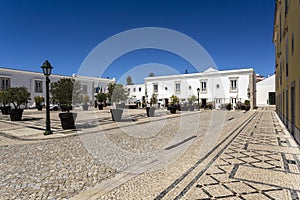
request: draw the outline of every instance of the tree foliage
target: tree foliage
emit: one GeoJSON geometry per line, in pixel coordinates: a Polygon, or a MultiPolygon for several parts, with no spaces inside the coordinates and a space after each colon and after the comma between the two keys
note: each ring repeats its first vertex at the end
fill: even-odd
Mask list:
{"type": "Polygon", "coordinates": [[[15,109],[19,109],[22,104],[26,104],[28,101],[29,96],[30,98],[30,91],[29,93],[26,87],[12,87],[7,90],[7,97],[8,103],[12,103],[13,104],[15,109]]]}
{"type": "Polygon", "coordinates": [[[128,76],[126,79],[127,85],[133,85],[132,79],[131,76],[128,76]]]}
{"type": "Polygon", "coordinates": [[[152,105],[157,104],[157,94],[153,93],[151,98],[150,99],[150,104],[152,105]]]}
{"type": "Polygon", "coordinates": [[[171,99],[171,104],[178,104],[179,102],[179,98],[177,96],[173,95],[169,98],[171,99]]]}
{"type": "Polygon", "coordinates": [[[107,97],[108,96],[104,93],[98,93],[96,97],[97,101],[101,103],[105,101],[106,101],[107,97]]]}
{"type": "Polygon", "coordinates": [[[75,79],[67,78],[63,78],[59,80],[59,81],[51,83],[50,94],[51,92],[52,97],[52,101],[60,104],[60,106],[65,106],[66,110],[69,112],[70,108],[71,110],[72,103],[78,103],[80,102],[81,86],[79,82],[74,80],[75,79]]]}
{"type": "Polygon", "coordinates": [[[120,84],[110,83],[108,86],[108,97],[110,101],[115,102],[117,103],[121,101],[125,101],[128,97],[128,93],[126,89],[124,88],[122,84],[120,84]]]}
{"type": "Polygon", "coordinates": [[[154,77],[155,76],[154,73],[151,72],[151,74],[150,72],[148,76],[150,77],[154,77]]]}
{"type": "Polygon", "coordinates": [[[7,91],[0,91],[0,103],[2,103],[4,107],[8,104],[9,104],[8,93],[7,91]]]}
{"type": "Polygon", "coordinates": [[[197,99],[198,98],[194,95],[192,95],[192,96],[188,98],[188,100],[190,104],[194,103],[197,99]]]}
{"type": "Polygon", "coordinates": [[[42,96],[36,96],[35,95],[34,100],[36,104],[37,105],[43,102],[44,102],[44,97],[42,96]]]}

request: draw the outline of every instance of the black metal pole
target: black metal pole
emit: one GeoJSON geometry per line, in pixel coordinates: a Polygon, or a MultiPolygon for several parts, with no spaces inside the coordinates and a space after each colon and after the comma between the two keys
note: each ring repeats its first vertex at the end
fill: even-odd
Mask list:
{"type": "Polygon", "coordinates": [[[200,110],[199,97],[199,91],[197,91],[198,93],[198,112],[200,110]]]}
{"type": "Polygon", "coordinates": [[[49,98],[49,86],[50,80],[48,76],[46,76],[46,129],[44,135],[47,135],[52,134],[51,128],[50,125],[50,108],[49,101],[50,103],[49,98]]]}

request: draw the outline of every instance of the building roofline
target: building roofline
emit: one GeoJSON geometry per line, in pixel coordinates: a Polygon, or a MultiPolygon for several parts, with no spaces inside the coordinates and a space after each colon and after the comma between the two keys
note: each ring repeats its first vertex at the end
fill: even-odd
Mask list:
{"type": "Polygon", "coordinates": [[[247,73],[254,73],[254,69],[252,68],[245,68],[247,69],[243,69],[225,70],[220,71],[206,72],[197,73],[187,74],[182,74],[172,75],[164,76],[148,77],[144,78],[145,82],[148,81],[160,79],[164,79],[181,78],[189,78],[202,76],[204,77],[208,75],[214,75],[236,73],[242,73],[240,72],[247,73]]]}
{"type": "MultiPolygon", "coordinates": [[[[116,81],[113,79],[99,78],[95,77],[79,76],[74,76],[76,77],[72,76],[64,75],[55,74],[51,74],[50,77],[53,76],[65,78],[73,78],[77,79],[75,78],[82,79],[90,79],[88,80],[92,79],[103,80],[101,81],[107,80],[112,82],[116,81]]],[[[41,72],[39,72],[27,70],[14,69],[10,68],[0,67],[0,70],[11,72],[15,72],[31,74],[44,76],[45,75],[41,72]]]]}
{"type": "Polygon", "coordinates": [[[275,32],[276,28],[277,14],[277,10],[278,8],[277,3],[278,5],[278,0],[276,0],[275,3],[274,17],[273,28],[273,34],[272,41],[274,45],[275,43],[275,34],[276,30],[275,32]]]}

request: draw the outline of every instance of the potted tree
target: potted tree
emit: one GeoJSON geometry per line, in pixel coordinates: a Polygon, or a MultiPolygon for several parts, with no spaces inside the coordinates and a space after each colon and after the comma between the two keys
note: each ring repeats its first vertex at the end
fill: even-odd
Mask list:
{"type": "Polygon", "coordinates": [[[192,95],[192,96],[188,98],[189,106],[190,111],[194,111],[194,103],[197,99],[198,98],[194,95],[192,95]]]}
{"type": "Polygon", "coordinates": [[[62,128],[65,129],[75,129],[75,120],[77,116],[77,113],[73,113],[69,111],[72,109],[72,99],[74,102],[78,101],[78,97],[80,96],[81,87],[79,83],[73,79],[69,78],[63,78],[59,80],[59,81],[51,83],[51,87],[50,92],[52,96],[52,100],[56,102],[58,102],[62,109],[62,111],[66,111],[66,113],[59,113],[59,117],[61,121],[62,128]]]}
{"type": "Polygon", "coordinates": [[[84,111],[87,111],[88,109],[89,96],[85,94],[85,95],[82,96],[82,100],[83,104],[82,107],[84,111]]]}
{"type": "Polygon", "coordinates": [[[40,96],[36,96],[34,97],[35,103],[35,107],[36,105],[37,110],[41,111],[43,107],[42,103],[44,102],[44,97],[40,96]]]}
{"type": "Polygon", "coordinates": [[[170,109],[169,107],[170,111],[171,114],[175,114],[178,107],[179,99],[177,96],[173,95],[170,97],[171,102],[170,103],[170,109]]]}
{"type": "Polygon", "coordinates": [[[22,118],[23,110],[25,110],[21,108],[21,105],[23,105],[27,103],[30,96],[30,92],[28,92],[27,88],[23,87],[12,87],[7,90],[7,98],[8,102],[13,104],[14,108],[12,109],[11,110],[9,114],[10,114],[11,121],[20,121],[22,118]]]}
{"type": "Polygon", "coordinates": [[[226,105],[226,109],[230,111],[232,109],[232,105],[233,104],[229,103],[226,105]]]}
{"type": "Polygon", "coordinates": [[[104,93],[98,93],[96,97],[97,101],[99,102],[98,107],[99,110],[103,110],[104,104],[103,106],[103,102],[105,102],[107,98],[107,95],[104,93]]]}
{"type": "Polygon", "coordinates": [[[150,99],[150,107],[146,107],[147,117],[154,117],[155,109],[155,107],[153,106],[151,106],[157,104],[157,94],[153,93],[151,98],[150,99]]]}
{"type": "MultiPolygon", "coordinates": [[[[126,100],[128,96],[128,92],[125,89],[122,84],[109,84],[108,91],[109,91],[108,96],[109,100],[115,103],[119,103],[126,100]]],[[[115,121],[121,121],[123,111],[122,107],[116,107],[115,109],[111,109],[110,111],[112,115],[112,120],[115,121]]]]}
{"type": "Polygon", "coordinates": [[[9,104],[8,93],[7,91],[0,91],[0,103],[2,103],[2,106],[0,107],[2,114],[7,115],[10,113],[11,107],[9,104]]]}

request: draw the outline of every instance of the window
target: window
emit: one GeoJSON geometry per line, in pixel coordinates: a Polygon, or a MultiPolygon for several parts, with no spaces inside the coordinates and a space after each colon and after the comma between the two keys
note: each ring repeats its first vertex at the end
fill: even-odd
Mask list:
{"type": "Polygon", "coordinates": [[[83,94],[87,94],[87,85],[82,85],[82,92],[83,94]]]}
{"type": "Polygon", "coordinates": [[[237,92],[238,88],[237,90],[238,86],[237,79],[239,78],[229,78],[230,80],[230,92],[237,92]]]}
{"type": "Polygon", "coordinates": [[[286,42],[285,40],[286,44],[285,43],[286,46],[286,77],[288,77],[288,36],[286,36],[286,42]]]}
{"type": "Polygon", "coordinates": [[[130,88],[128,88],[128,92],[130,92],[130,88]]]}
{"type": "Polygon", "coordinates": [[[43,89],[43,81],[37,80],[35,80],[35,93],[42,93],[43,92],[42,87],[43,89]]]}
{"type": "Polygon", "coordinates": [[[136,92],[136,88],[133,88],[133,92],[136,92]]]}
{"type": "Polygon", "coordinates": [[[180,91],[180,83],[176,83],[175,86],[175,92],[179,93],[180,91]]]}
{"type": "Polygon", "coordinates": [[[139,92],[143,91],[142,90],[140,86],[139,88],[139,92]]]}
{"type": "Polygon", "coordinates": [[[158,85],[157,84],[153,84],[153,92],[158,92],[158,85]]]}
{"type": "Polygon", "coordinates": [[[291,48],[292,54],[293,56],[294,50],[294,34],[293,32],[292,37],[291,48]]]}
{"type": "Polygon", "coordinates": [[[281,43],[282,35],[282,26],[281,28],[282,24],[281,22],[282,20],[281,13],[280,15],[279,24],[280,22],[279,26],[280,30],[279,32],[280,36],[280,41],[281,43]]]}
{"type": "Polygon", "coordinates": [[[288,10],[288,0],[285,0],[285,17],[286,17],[288,10]]]}
{"type": "Polygon", "coordinates": [[[189,90],[193,89],[191,88],[193,87],[189,86],[189,90]]]}
{"type": "Polygon", "coordinates": [[[0,82],[1,86],[1,90],[6,90],[11,87],[10,86],[11,79],[6,77],[1,77],[0,81],[1,79],[1,84],[0,82]]]}
{"type": "Polygon", "coordinates": [[[202,93],[206,93],[207,91],[207,85],[206,81],[201,81],[201,91],[202,93]]]}

